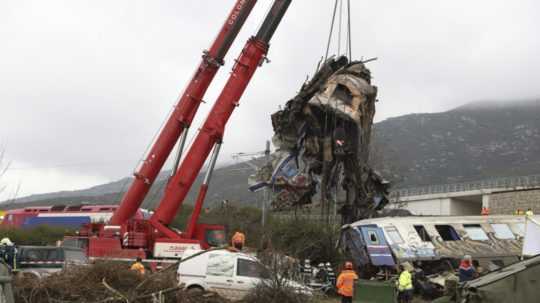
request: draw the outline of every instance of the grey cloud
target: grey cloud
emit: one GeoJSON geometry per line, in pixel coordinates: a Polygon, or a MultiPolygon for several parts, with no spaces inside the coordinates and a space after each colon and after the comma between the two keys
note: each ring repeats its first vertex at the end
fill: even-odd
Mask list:
{"type": "MultiPolygon", "coordinates": [[[[189,78],[199,60],[201,52],[215,36],[234,0],[166,1],[52,1],[4,1],[0,3],[0,40],[2,44],[0,51],[0,139],[6,143],[10,160],[32,167],[54,167],[63,164],[75,164],[57,169],[68,178],[97,176],[105,181],[129,174],[189,78]],[[113,163],[100,165],[75,165],[78,163],[113,163]]],[[[485,99],[519,99],[539,96],[540,60],[537,55],[540,51],[538,36],[540,5],[535,1],[428,1],[353,1],[353,52],[356,57],[379,57],[378,61],[369,64],[376,84],[380,88],[377,120],[406,113],[446,110],[472,100],[485,99]]],[[[312,74],[316,64],[324,52],[333,1],[295,0],[273,40],[269,56],[272,62],[260,68],[230,122],[221,161],[229,161],[233,152],[260,150],[272,132],[269,114],[296,92],[307,74],[312,74]]],[[[201,122],[224,84],[233,61],[249,36],[254,33],[271,1],[261,0],[237,40],[227,59],[227,63],[213,83],[194,126],[201,122]]]]}

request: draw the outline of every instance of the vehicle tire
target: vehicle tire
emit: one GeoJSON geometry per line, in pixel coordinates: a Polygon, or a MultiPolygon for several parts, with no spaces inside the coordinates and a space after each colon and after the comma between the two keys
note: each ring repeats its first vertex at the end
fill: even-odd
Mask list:
{"type": "Polygon", "coordinates": [[[198,286],[190,286],[187,290],[187,294],[190,296],[199,296],[203,294],[204,293],[204,289],[202,287],[198,286]]]}

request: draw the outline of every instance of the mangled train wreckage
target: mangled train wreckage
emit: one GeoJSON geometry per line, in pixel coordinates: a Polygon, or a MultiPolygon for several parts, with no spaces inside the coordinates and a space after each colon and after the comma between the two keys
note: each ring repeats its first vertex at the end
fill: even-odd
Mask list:
{"type": "Polygon", "coordinates": [[[252,189],[268,186],[272,189],[273,195],[272,208],[277,211],[288,210],[310,204],[317,204],[314,197],[320,198],[321,214],[328,215],[331,211],[331,205],[338,205],[343,224],[370,217],[385,206],[388,201],[389,183],[368,165],[372,127],[377,93],[377,87],[371,84],[371,73],[362,61],[350,61],[347,57],[341,56],[336,58],[332,57],[322,64],[313,77],[302,85],[299,93],[286,103],[285,107],[272,115],[272,123],[275,133],[272,140],[276,150],[272,155],[272,159],[251,178],[252,189]]]}
{"type": "Polygon", "coordinates": [[[363,220],[342,226],[342,232],[341,245],[353,258],[356,264],[361,267],[371,267],[376,271],[385,268],[393,269],[397,263],[410,262],[423,269],[427,273],[438,273],[456,268],[459,260],[465,255],[469,255],[479,263],[484,269],[492,269],[512,264],[518,261],[522,252],[523,238],[525,234],[525,216],[500,215],[502,216],[465,216],[433,217],[388,217],[363,220]]]}

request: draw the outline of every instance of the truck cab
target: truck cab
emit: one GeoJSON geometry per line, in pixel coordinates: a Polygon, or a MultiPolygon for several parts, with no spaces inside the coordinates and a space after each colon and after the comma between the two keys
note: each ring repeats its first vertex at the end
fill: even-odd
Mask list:
{"type": "Polygon", "coordinates": [[[66,247],[44,246],[17,246],[17,254],[14,271],[35,276],[39,278],[62,270],[70,266],[77,265],[83,265],[88,264],[88,259],[83,251],[80,249],[66,247]]]}
{"type": "Polygon", "coordinates": [[[183,257],[184,251],[192,249],[206,249],[223,246],[227,244],[224,226],[219,225],[201,224],[197,224],[192,238],[182,238],[183,233],[179,231],[175,231],[180,235],[179,239],[158,238],[154,239],[151,231],[151,227],[147,222],[140,220],[141,224],[125,230],[109,231],[109,237],[96,237],[96,235],[102,233],[107,227],[102,224],[92,224],[84,226],[77,236],[65,236],[62,245],[64,247],[69,247],[81,249],[91,258],[129,258],[133,259],[139,257],[146,259],[179,259],[183,257]]]}

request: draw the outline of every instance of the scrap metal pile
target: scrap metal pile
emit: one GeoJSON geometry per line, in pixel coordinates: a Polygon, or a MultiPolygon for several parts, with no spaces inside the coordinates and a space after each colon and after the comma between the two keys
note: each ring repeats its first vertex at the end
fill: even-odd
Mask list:
{"type": "Polygon", "coordinates": [[[371,84],[371,74],[362,61],[350,61],[344,56],[328,59],[310,80],[303,84],[298,94],[286,103],[285,107],[272,115],[272,121],[274,132],[273,143],[276,149],[270,162],[263,166],[251,180],[252,189],[267,185],[272,189],[273,195],[272,207],[275,211],[286,210],[312,203],[316,194],[320,194],[321,213],[328,215],[331,211],[331,205],[339,205],[339,210],[344,224],[374,215],[376,211],[382,209],[388,201],[389,183],[385,180],[368,165],[372,127],[377,93],[377,88],[371,84]]]}

